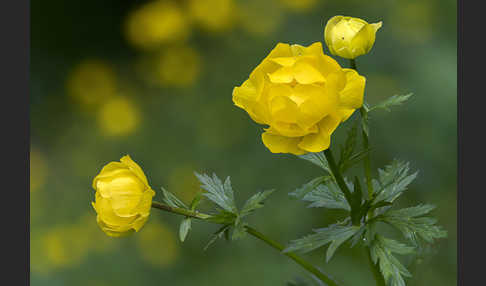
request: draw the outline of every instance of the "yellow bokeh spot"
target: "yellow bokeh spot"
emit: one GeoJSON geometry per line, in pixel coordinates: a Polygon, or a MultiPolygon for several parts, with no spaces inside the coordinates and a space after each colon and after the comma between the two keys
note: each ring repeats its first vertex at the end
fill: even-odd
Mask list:
{"type": "Polygon", "coordinates": [[[175,2],[169,1],[153,1],[142,6],[129,15],[125,27],[125,31],[128,41],[137,48],[144,49],[154,49],[165,43],[180,41],[186,39],[190,31],[189,21],[181,8],[175,2]]]}
{"type": "Polygon", "coordinates": [[[275,0],[266,1],[254,0],[243,1],[239,6],[239,21],[242,28],[250,34],[256,36],[266,36],[275,32],[282,23],[284,19],[284,12],[275,2],[275,0]]]}
{"type": "Polygon", "coordinates": [[[136,129],[140,122],[140,113],[138,107],[129,99],[125,97],[116,97],[106,102],[100,109],[98,119],[99,125],[103,133],[109,136],[117,136],[130,134],[136,129]]]}
{"type": "Polygon", "coordinates": [[[189,0],[187,4],[188,6],[188,13],[193,21],[204,29],[211,32],[218,32],[225,31],[232,27],[235,22],[236,14],[236,7],[233,0],[208,0],[204,1],[198,0],[189,0]]]}
{"type": "Polygon", "coordinates": [[[45,184],[48,172],[48,168],[46,160],[39,150],[33,148],[30,152],[30,192],[35,191],[42,187],[45,184]]]}
{"type": "Polygon", "coordinates": [[[312,8],[318,3],[318,0],[280,0],[281,3],[290,10],[298,12],[310,11],[308,10],[312,8]]]}
{"type": "Polygon", "coordinates": [[[196,50],[188,46],[172,46],[154,54],[146,55],[140,59],[137,66],[137,70],[143,79],[144,80],[153,85],[163,87],[171,86],[176,87],[190,86],[196,82],[201,72],[201,60],[199,55],[196,50]]]}
{"type": "Polygon", "coordinates": [[[116,75],[109,65],[99,60],[92,59],[86,60],[77,65],[69,75],[66,84],[67,93],[75,100],[80,103],[89,106],[99,104],[116,94],[117,85],[116,80],[116,75]]]}
{"type": "Polygon", "coordinates": [[[437,12],[436,14],[435,9],[430,3],[423,1],[399,1],[392,12],[390,17],[391,30],[393,30],[395,35],[397,35],[397,40],[407,43],[413,42],[420,43],[426,42],[432,38],[432,29],[435,25],[437,12]]]}
{"type": "Polygon", "coordinates": [[[177,235],[165,225],[156,221],[149,221],[139,232],[136,237],[141,256],[145,261],[155,266],[161,267],[165,267],[172,264],[177,258],[179,251],[179,247],[177,243],[177,235]]]}

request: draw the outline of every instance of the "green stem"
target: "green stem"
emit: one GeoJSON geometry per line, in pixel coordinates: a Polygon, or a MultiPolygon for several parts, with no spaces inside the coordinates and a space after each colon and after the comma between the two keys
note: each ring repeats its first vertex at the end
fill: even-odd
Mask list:
{"type": "MultiPolygon", "coordinates": [[[[291,259],[308,271],[314,275],[323,282],[330,286],[339,286],[333,279],[329,277],[317,268],[294,253],[292,252],[282,253],[291,259]]],[[[211,222],[216,224],[216,222],[208,220],[213,216],[207,214],[201,213],[197,211],[193,211],[175,207],[173,207],[154,201],[151,207],[184,216],[211,222]]],[[[251,235],[261,240],[270,246],[282,252],[284,250],[284,246],[277,242],[267,237],[253,228],[246,225],[246,231],[251,235]]]]}
{"type": "MultiPolygon", "coordinates": [[[[365,156],[363,161],[366,181],[368,194],[368,198],[371,199],[372,197],[373,192],[373,188],[371,176],[371,166],[369,152],[365,155],[365,156]]],[[[364,150],[368,150],[369,148],[369,140],[368,135],[363,128],[362,132],[363,142],[363,146],[364,150]]],[[[368,120],[368,113],[366,109],[362,106],[359,111],[360,111],[361,118],[362,124],[366,121],[368,120]]],[[[355,70],[358,71],[355,59],[350,59],[350,67],[355,70]]]]}
{"type": "MultiPolygon", "coordinates": [[[[291,259],[321,280],[330,286],[337,286],[338,284],[333,280],[314,266],[308,262],[304,260],[293,252],[289,252],[285,253],[282,253],[291,259]]],[[[268,245],[282,252],[285,248],[281,244],[263,235],[263,234],[252,228],[247,226],[246,229],[248,233],[264,242],[268,245]]]]}
{"type": "Polygon", "coordinates": [[[369,264],[373,274],[374,278],[376,282],[376,286],[386,286],[385,280],[384,279],[378,267],[378,265],[373,262],[371,257],[370,250],[368,249],[366,249],[368,260],[369,264]]]}

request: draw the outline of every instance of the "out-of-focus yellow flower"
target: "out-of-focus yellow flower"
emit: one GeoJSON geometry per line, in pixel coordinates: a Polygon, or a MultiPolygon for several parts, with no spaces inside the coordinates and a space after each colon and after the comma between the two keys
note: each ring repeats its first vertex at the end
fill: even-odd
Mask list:
{"type": "Polygon", "coordinates": [[[281,3],[285,6],[291,10],[298,12],[303,12],[308,10],[316,5],[318,1],[316,0],[280,0],[281,3]]]}
{"type": "Polygon", "coordinates": [[[273,153],[290,153],[298,155],[310,152],[319,152],[329,147],[331,135],[340,123],[350,117],[353,112],[362,105],[365,85],[365,78],[352,69],[344,69],[333,59],[323,53],[322,45],[319,41],[307,47],[279,43],[261,63],[253,70],[248,79],[240,86],[233,89],[233,101],[235,105],[245,110],[255,122],[269,126],[262,135],[263,144],[273,153]]]}
{"type": "Polygon", "coordinates": [[[189,22],[182,9],[175,3],[171,1],[166,1],[158,0],[146,4],[131,13],[127,19],[125,30],[128,41],[136,47],[142,49],[154,49],[165,43],[181,41],[186,39],[190,31],[190,27],[189,22]]]}
{"type": "Polygon", "coordinates": [[[98,104],[115,95],[117,90],[116,76],[110,66],[100,60],[90,59],[82,62],[70,73],[66,83],[66,89],[68,94],[78,102],[89,106],[98,104]]]}
{"type": "Polygon", "coordinates": [[[374,45],[376,32],[382,25],[381,21],[377,23],[369,24],[365,21],[359,18],[355,18],[346,16],[335,16],[327,21],[324,33],[324,36],[326,44],[333,55],[337,55],[344,58],[353,59],[369,52],[374,45]]]}
{"type": "Polygon", "coordinates": [[[92,204],[97,213],[97,221],[99,226],[107,235],[115,237],[123,236],[140,230],[148,219],[150,213],[152,198],[155,194],[149,185],[146,177],[140,166],[131,159],[128,154],[120,159],[120,162],[111,162],[105,166],[97,176],[93,179],[93,187],[96,191],[95,200],[92,204]]]}
{"type": "Polygon", "coordinates": [[[104,104],[99,111],[98,118],[99,125],[105,135],[114,136],[127,135],[134,131],[139,124],[141,116],[137,106],[130,100],[126,97],[115,97],[104,104]]]}
{"type": "Polygon", "coordinates": [[[199,55],[196,50],[188,46],[171,46],[158,53],[141,58],[138,67],[138,72],[142,75],[143,79],[154,85],[163,87],[170,86],[178,87],[189,86],[195,83],[199,76],[201,71],[201,60],[199,55]]]}
{"type": "Polygon", "coordinates": [[[235,16],[236,6],[233,0],[208,0],[204,1],[196,0],[189,0],[187,4],[188,6],[188,11],[189,15],[194,22],[202,27],[202,28],[211,32],[220,32],[225,31],[232,27],[235,21],[236,15],[235,16]]]}
{"type": "Polygon", "coordinates": [[[434,27],[437,27],[437,17],[441,14],[437,13],[433,3],[429,1],[398,1],[391,12],[390,19],[391,28],[394,32],[393,34],[397,40],[409,44],[413,42],[422,44],[433,39],[432,35],[434,27]]]}
{"type": "Polygon", "coordinates": [[[282,8],[275,4],[275,0],[264,1],[258,0],[247,0],[239,3],[239,20],[240,24],[249,34],[257,36],[266,36],[276,31],[283,21],[284,19],[284,12],[282,8]]]}
{"type": "Polygon", "coordinates": [[[155,266],[161,267],[165,267],[173,263],[179,254],[179,247],[178,247],[176,234],[172,232],[169,228],[162,224],[154,221],[143,230],[137,238],[137,242],[142,258],[149,263],[155,266]],[[160,252],[156,250],[160,248],[160,252]]]}
{"type": "Polygon", "coordinates": [[[32,192],[37,190],[42,187],[45,183],[47,178],[48,168],[47,163],[43,155],[38,150],[33,148],[30,152],[30,191],[32,192]]]}

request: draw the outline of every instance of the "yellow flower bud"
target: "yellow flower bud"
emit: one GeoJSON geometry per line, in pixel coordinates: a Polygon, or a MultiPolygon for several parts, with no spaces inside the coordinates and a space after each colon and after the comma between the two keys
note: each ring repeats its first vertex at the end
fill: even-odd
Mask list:
{"type": "Polygon", "coordinates": [[[352,69],[344,69],[333,59],[323,53],[322,45],[319,41],[307,47],[279,43],[261,63],[253,70],[248,79],[240,86],[233,89],[233,101],[235,105],[245,110],[255,122],[269,126],[262,135],[263,144],[273,153],[290,153],[298,155],[310,152],[319,152],[329,147],[331,135],[340,123],[350,117],[354,110],[362,106],[365,83],[365,78],[352,69]]]}
{"type": "Polygon", "coordinates": [[[99,226],[107,235],[115,237],[123,236],[140,230],[147,220],[151,209],[152,197],[156,194],[149,185],[146,177],[140,166],[131,159],[128,154],[120,159],[120,162],[111,162],[103,167],[102,171],[93,179],[93,187],[96,191],[95,200],[92,204],[97,213],[97,221],[99,226]]]}
{"type": "Polygon", "coordinates": [[[334,16],[327,22],[324,33],[324,39],[332,55],[337,55],[344,58],[353,59],[369,52],[373,46],[377,30],[382,26],[382,22],[369,24],[362,19],[344,16],[334,16]]]}

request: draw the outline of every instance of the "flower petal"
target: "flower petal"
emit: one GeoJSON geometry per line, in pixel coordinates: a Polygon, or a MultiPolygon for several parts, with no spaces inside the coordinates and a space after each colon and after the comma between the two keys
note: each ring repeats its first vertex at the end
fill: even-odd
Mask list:
{"type": "Polygon", "coordinates": [[[298,147],[306,151],[311,152],[319,152],[329,148],[331,135],[337,127],[342,119],[337,116],[332,115],[328,115],[322,120],[318,124],[319,128],[319,132],[316,134],[310,134],[304,137],[303,137],[302,141],[298,144],[298,147]]]}
{"type": "Polygon", "coordinates": [[[346,108],[353,109],[360,108],[363,103],[364,92],[366,79],[362,76],[358,74],[355,70],[351,69],[342,69],[345,71],[347,80],[344,89],[340,93],[340,97],[341,105],[346,108]]]}
{"type": "Polygon", "coordinates": [[[146,185],[147,186],[149,186],[148,181],[143,171],[139,165],[135,162],[133,161],[129,155],[125,155],[119,160],[124,164],[138,176],[146,185]]]}
{"type": "Polygon", "coordinates": [[[307,153],[298,147],[298,143],[299,143],[302,137],[293,138],[272,134],[268,132],[262,133],[262,140],[265,146],[273,153],[291,153],[297,155],[301,155],[307,153]]]}

